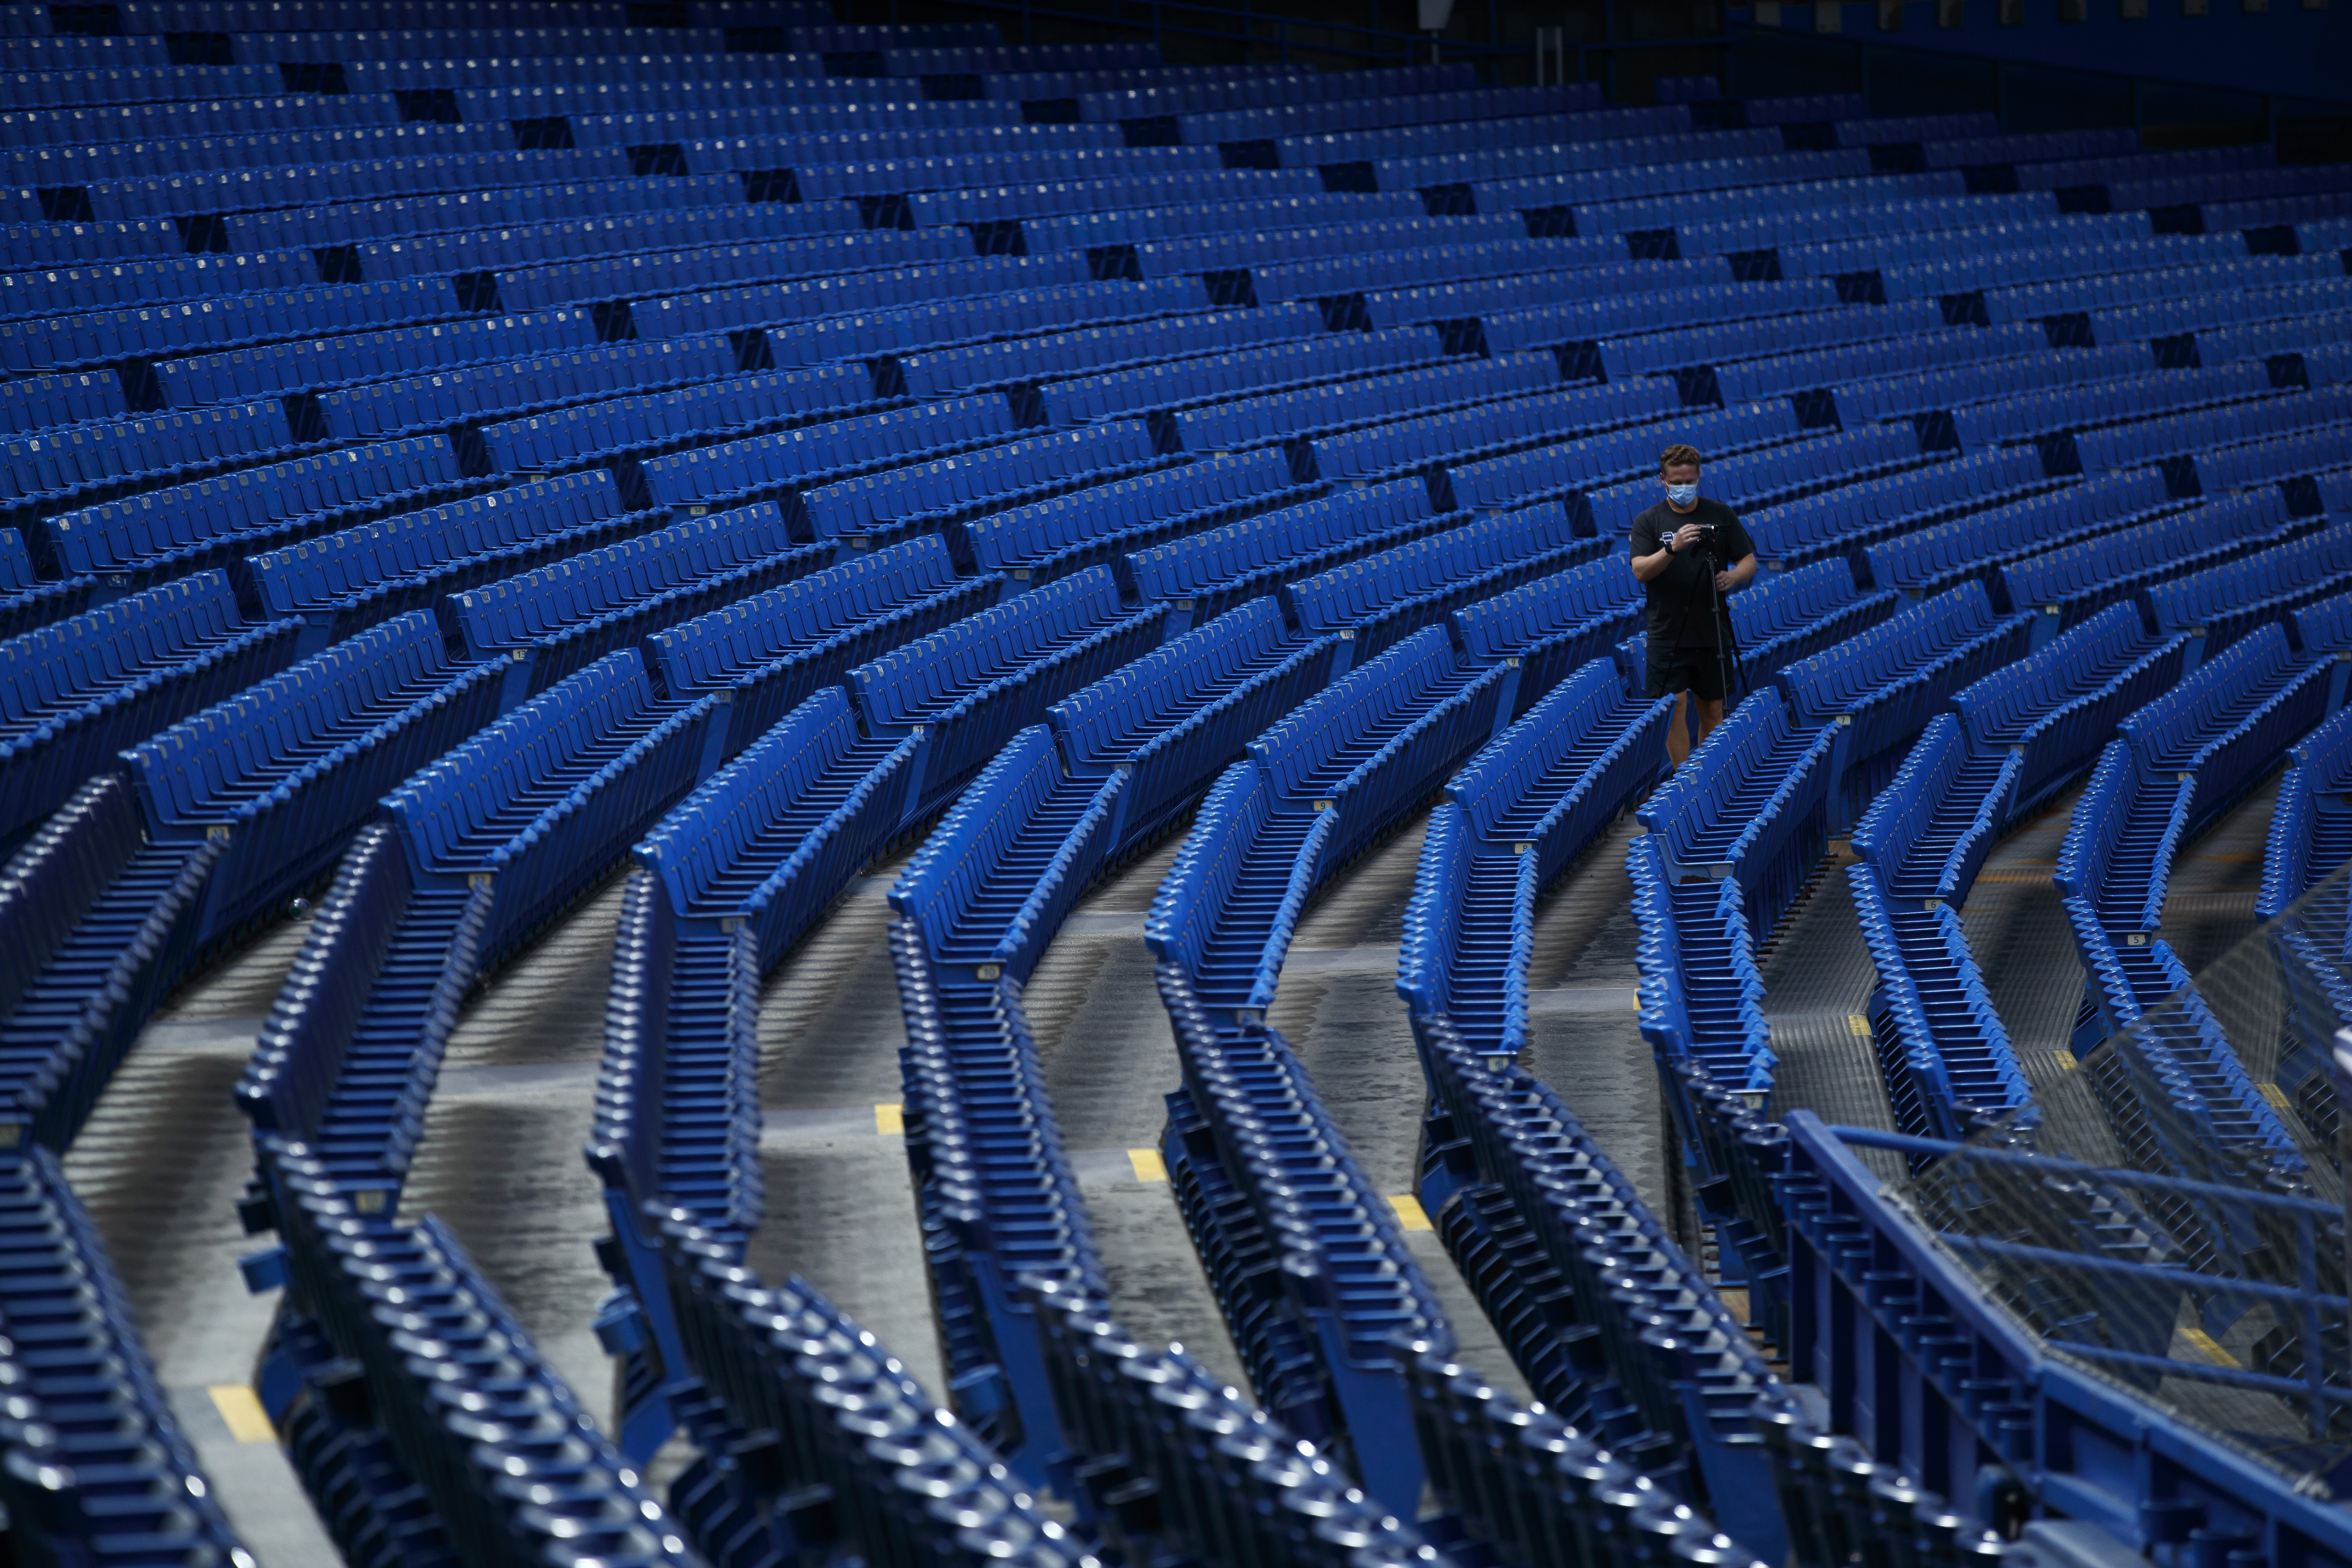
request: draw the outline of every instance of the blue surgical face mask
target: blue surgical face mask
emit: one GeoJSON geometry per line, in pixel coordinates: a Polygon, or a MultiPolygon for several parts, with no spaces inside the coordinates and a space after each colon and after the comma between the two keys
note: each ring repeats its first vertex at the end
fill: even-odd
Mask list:
{"type": "Polygon", "coordinates": [[[1668,499],[1675,505],[1680,507],[1689,506],[1698,499],[1699,488],[1696,483],[1682,485],[1669,484],[1665,487],[1668,499]]]}

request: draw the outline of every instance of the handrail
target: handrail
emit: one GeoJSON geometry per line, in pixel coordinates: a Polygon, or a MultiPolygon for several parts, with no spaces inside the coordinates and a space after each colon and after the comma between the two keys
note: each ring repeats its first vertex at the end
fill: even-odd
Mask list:
{"type": "Polygon", "coordinates": [[[1847,1144],[1937,1157],[1955,1156],[2047,1173],[2097,1177],[2156,1191],[2315,1215],[2326,1219],[2340,1218],[2340,1209],[2318,1200],[2136,1171],[2097,1166],[2062,1156],[2010,1149],[1997,1149],[1846,1125],[1830,1125],[1826,1131],[1847,1144]]]}

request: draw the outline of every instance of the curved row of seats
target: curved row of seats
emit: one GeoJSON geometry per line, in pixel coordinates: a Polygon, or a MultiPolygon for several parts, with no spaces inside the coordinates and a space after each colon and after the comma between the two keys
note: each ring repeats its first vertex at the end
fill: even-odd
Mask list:
{"type": "MultiPolygon", "coordinates": [[[[2276,489],[2184,506],[2156,523],[2174,551],[2148,584],[2139,557],[2078,544],[2057,552],[2083,574],[2083,605],[2101,608],[2035,649],[1931,704],[1945,710],[1894,749],[1903,765],[1854,826],[1848,882],[1880,982],[1867,1015],[1897,1125],[1921,1137],[1963,1138],[1980,1118],[2015,1111],[2032,1097],[1956,916],[1991,843],[2095,763],[2057,873],[2091,983],[2076,1053],[2145,1016],[2147,1066],[2106,1066],[2094,1081],[2126,1155],[2150,1171],[2240,1180],[2249,1159],[2292,1179],[2294,1140],[2251,1082],[2201,1002],[2167,1002],[2188,978],[2155,931],[2172,849],[2242,793],[2294,738],[2341,701],[2342,677],[2330,655],[2341,598],[2335,530],[2286,519],[2276,489]],[[2292,639],[2308,619],[2315,647],[2299,654],[2292,639]],[[2242,624],[2291,617],[2231,642],[2242,624]],[[2276,600],[2265,617],[2237,611],[2276,600]]],[[[1761,904],[1736,859],[1700,866],[1706,816],[1653,803],[1652,835],[1628,855],[1643,934],[1643,1020],[1685,1130],[1722,1184],[1704,1204],[1728,1237],[1751,1242],[1778,1222],[1764,1183],[1775,1141],[1736,1096],[1770,1089],[1772,1061],[1754,963],[1757,919],[1768,924],[1819,857],[1820,840],[1801,846],[1761,904]]],[[[1802,795],[1805,767],[1790,762],[1757,770],[1761,813],[1731,813],[1744,840],[1769,842],[1802,795]]],[[[1747,751],[1753,698],[1693,758],[1697,773],[1721,772],[1747,751]]],[[[2322,1072],[2305,1060],[2290,1097],[2313,1128],[2331,1120],[2322,1072]]],[[[2208,1253],[2232,1246],[2224,1235],[2202,1237],[2208,1253]]]]}
{"type": "MultiPolygon", "coordinates": [[[[977,1417],[1016,1460],[1034,1464],[1072,1438],[1071,1419],[1100,1417],[1058,1372],[1046,1308],[1058,1291],[1097,1299],[1102,1286],[1036,1072],[1020,1003],[1020,983],[1085,881],[1153,831],[1253,730],[1324,682],[1333,641],[1284,630],[1278,601],[1257,600],[1056,707],[1050,728],[1025,731],[974,784],[894,889],[894,945],[909,1026],[908,1128],[927,1215],[958,1244],[932,1250],[951,1373],[977,1417]],[[1180,743],[1189,760],[1176,775],[1152,764],[1180,743]],[[1140,740],[1124,772],[1106,766],[1140,740]],[[1029,1382],[1042,1354],[1046,1385],[1029,1382]]],[[[676,911],[655,879],[677,878],[664,827],[641,852],[652,868],[634,884],[621,942],[598,1161],[614,1188],[616,1234],[636,1303],[625,1314],[638,1328],[614,1335],[650,1356],[699,1353],[669,1325],[660,1253],[646,1216],[682,1203],[730,1255],[740,1247],[741,1213],[709,1206],[719,1191],[696,1175],[725,1162],[748,1171],[744,1144],[698,1165],[684,1158],[697,1123],[656,1110],[653,1080],[714,1086],[729,1075],[718,1058],[689,1068],[674,1055],[682,1039],[657,1019],[665,989],[690,978],[676,911]]],[[[1114,1481],[1130,1504],[1104,1513],[1130,1542],[1148,1515],[1133,1500],[1190,1479],[1181,1462],[1137,1463],[1130,1438],[1120,1468],[1089,1485],[1097,1502],[1114,1481]]],[[[1231,1061],[1211,1028],[1197,1030],[1195,1064],[1214,1085],[1231,1061]]],[[[634,1427],[653,1443],[677,1421],[708,1423],[709,1413],[684,1409],[634,1427]]],[[[764,940],[738,937],[739,962],[763,969],[776,952],[764,940]]],[[[709,820],[718,798],[684,808],[679,824],[709,820]]],[[[714,1101],[698,1125],[740,1124],[741,1109],[716,1116],[714,1101]]],[[[650,1369],[629,1385],[650,1390],[659,1381],[650,1369]]],[[[748,1039],[739,1001],[732,1036],[748,1039]]],[[[1311,1419],[1313,1400],[1286,1415],[1311,1419]]]]}
{"type": "MultiPolygon", "coordinates": [[[[1009,1383],[1024,1448],[1037,1438],[1029,1411],[1041,1405],[1069,1439],[1066,1387],[1045,1362],[1054,1402],[1021,1398],[1019,1373],[1054,1290],[1102,1290],[1022,1015],[1019,984],[1089,875],[1121,856],[1133,825],[1117,803],[1119,781],[1097,790],[1088,773],[1044,735],[994,764],[911,865],[892,897],[904,917],[894,936],[909,1034],[909,1145],[931,1220],[957,1237],[955,1250],[934,1255],[950,1355],[998,1356],[964,1374],[1009,1383]],[[962,1219],[934,1194],[969,1194],[978,1211],[962,1219]],[[1034,1296],[1037,1325],[1023,1322],[1019,1268],[1034,1296]],[[1031,1168],[1056,1173],[1041,1187],[1020,1173],[1031,1168]]],[[[1164,1155],[1262,1396],[1293,1430],[1340,1439],[1382,1407],[1380,1334],[1429,1308],[1376,1293],[1365,1265],[1384,1253],[1397,1279],[1414,1279],[1396,1235],[1276,1036],[1206,1013],[1178,966],[1162,965],[1160,983],[1176,1026],[1188,1089],[1172,1105],[1164,1155]],[[1321,1300],[1286,1332],[1230,1272],[1258,1246],[1297,1249],[1286,1274],[1330,1279],[1333,1294],[1303,1286],[1299,1302],[1321,1300]],[[1280,1167],[1326,1185],[1319,1220],[1286,1214],[1280,1167]],[[1359,1216],[1357,1240],[1342,1247],[1330,1205],[1359,1216]]],[[[1410,1453],[1349,1447],[1375,1496],[1420,1486],[1410,1453]]],[[[1378,659],[1333,686],[1322,700],[1380,690],[1378,659]]],[[[1129,1463],[1114,1475],[1167,1489],[1183,1468],[1129,1463]]],[[[1203,629],[1209,635],[1274,608],[1263,600],[1203,629]]],[[[1218,814],[1222,784],[1202,809],[1204,819],[1218,814]]],[[[1250,750],[1279,745],[1280,725],[1250,750]]]]}
{"type": "MultiPolygon", "coordinates": [[[[1177,639],[1132,668],[1056,705],[1050,726],[1024,731],[975,783],[894,889],[894,945],[908,1016],[908,1134],[928,1214],[962,1246],[933,1254],[950,1366],[961,1398],[1024,1471],[1066,1449],[1123,1456],[1123,1473],[1099,1478],[1097,1498],[1124,1481],[1128,1504],[1113,1511],[1131,1541],[1168,1529],[1196,1542],[1201,1521],[1172,1510],[1155,1523],[1135,1489],[1192,1484],[1192,1465],[1129,1439],[1100,1447],[1100,1422],[1118,1412],[1078,1394],[1052,1324],[1060,1311],[1039,1289],[1099,1300],[1103,1285],[1034,1069],[1019,986],[1076,892],[1126,843],[1144,842],[1251,733],[1324,683],[1334,641],[1287,629],[1274,602],[1264,600],[1177,639]]],[[[618,987],[597,1160],[615,1194],[616,1230],[655,1353],[700,1359],[701,1348],[672,1335],[664,1260],[638,1217],[690,1199],[691,1175],[671,1152],[688,1127],[657,1111],[656,1085],[725,1076],[723,1061],[682,1080],[677,1032],[646,1009],[646,998],[692,973],[663,885],[679,875],[666,837],[708,817],[717,800],[688,807],[642,850],[653,868],[633,884],[618,955],[624,973],[654,982],[618,987]]],[[[1234,1500],[1331,1486],[1308,1475],[1228,1479],[1234,1500]]],[[[664,1410],[650,1440],[679,1419],[707,1437],[707,1416],[664,1410]]]]}
{"type": "MultiPolygon", "coordinates": [[[[706,1016],[711,944],[722,990],[730,963],[755,964],[763,938],[771,960],[899,823],[925,749],[921,734],[860,740],[846,710],[851,695],[887,702],[902,683],[859,665],[722,767],[730,738],[721,694],[654,687],[647,668],[698,647],[706,686],[728,679],[727,632],[746,618],[726,609],[652,641],[653,661],[624,648],[527,702],[385,797],[383,821],[362,831],[339,872],[239,1092],[256,1129],[261,1176],[257,1222],[277,1225],[303,1310],[284,1320],[262,1386],[274,1415],[333,1370],[333,1356],[305,1345],[305,1317],[324,1326],[335,1350],[331,1276],[302,1277],[313,1247],[295,1217],[329,1200],[386,1247],[408,1234],[387,1226],[431,1096],[439,1052],[467,988],[551,914],[581,893],[702,779],[703,788],[646,847],[656,879],[631,891],[635,910],[699,879],[705,890],[681,898],[677,996],[688,1016],[706,1016]],[[781,816],[781,824],[747,817],[742,805],[781,816]],[[765,857],[774,876],[740,869],[765,857]]],[[[991,621],[985,599],[955,585],[941,541],[931,539],[855,559],[767,591],[756,654],[845,657],[908,641],[940,616],[970,616],[1019,689],[1054,680],[1057,648],[1118,648],[1089,629],[1082,594],[1045,590],[1023,599],[1038,613],[991,621]]],[[[662,1166],[698,1219],[739,1236],[758,1213],[757,1186],[728,1192],[729,1100],[757,1114],[743,1080],[728,1086],[731,1034],[665,1036],[657,1022],[652,1041],[690,1081],[669,1098],[667,1128],[688,1142],[662,1166]]],[[[756,1388],[763,1322],[812,1314],[810,1333],[856,1361],[859,1335],[820,1301],[781,1299],[759,1311],[672,1309],[665,1293],[661,1316],[711,1347],[731,1343],[744,1384],[729,1384],[715,1360],[702,1365],[716,1401],[756,1388]]],[[[948,1463],[953,1455],[917,1453],[877,1468],[845,1430],[823,1438],[803,1414],[793,1435],[820,1445],[847,1507],[877,1508],[835,1527],[868,1542],[924,1539],[925,1521],[889,1503],[898,1466],[948,1463]]],[[[1028,1562],[1055,1562],[1067,1542],[970,1437],[962,1484],[1001,1529],[1026,1531],[1028,1562]]],[[[703,1469],[676,1491],[687,1534],[714,1542],[740,1526],[740,1485],[703,1469]]],[[[401,1445],[397,1388],[378,1383],[382,1427],[404,1463],[419,1474],[430,1455],[401,1445]]],[[[322,1451],[305,1476],[323,1495],[350,1486],[349,1460],[322,1451]]],[[[958,618],[917,643],[919,671],[956,662],[940,640],[974,623],[958,618]]],[[[938,1424],[901,1374],[867,1369],[894,1389],[916,1428],[938,1424]]],[[[950,690],[913,699],[917,718],[953,703],[950,690]]],[[[625,1423],[621,1466],[649,1453],[625,1423]]],[[[699,1231],[682,1238],[693,1257],[709,1249],[699,1231]]]]}
{"type": "MultiPolygon", "coordinates": [[[[2181,846],[2211,822],[2333,711],[2343,682],[2330,648],[2292,648],[2285,627],[2273,622],[2203,660],[2192,674],[2136,710],[2116,727],[2121,737],[2106,744],[2070,826],[2054,876],[2087,974],[2085,1016],[2076,1044],[2133,1028],[2135,1051],[2145,1056],[2187,1133],[2160,1115],[2140,1114],[2123,1138],[2126,1156],[2153,1169],[2195,1174],[2250,1160],[2289,1174],[2300,1167],[2294,1136],[2267,1096],[2259,1093],[2209,1010],[2193,992],[2179,997],[2189,976],[2158,932],[2173,860],[2181,846]]],[[[2331,599],[2342,601],[2340,569],[2322,581],[2331,599]]],[[[2286,1098],[2310,1097],[2313,1086],[2299,1082],[2286,1098]]],[[[2112,1098],[2111,1073],[2093,1080],[2112,1098]]]]}

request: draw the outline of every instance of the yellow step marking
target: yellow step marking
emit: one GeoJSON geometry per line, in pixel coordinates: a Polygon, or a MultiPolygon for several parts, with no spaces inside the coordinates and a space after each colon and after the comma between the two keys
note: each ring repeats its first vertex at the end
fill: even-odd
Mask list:
{"type": "Polygon", "coordinates": [[[2180,1337],[2212,1364],[2223,1366],[2236,1366],[2241,1364],[2200,1327],[2189,1326],[2179,1330],[2180,1337]]]}
{"type": "Polygon", "coordinates": [[[2280,1110],[2292,1110],[2293,1106],[2285,1092],[2275,1083],[2263,1081],[2255,1083],[2254,1087],[2272,1106],[2280,1110]]]}
{"type": "Polygon", "coordinates": [[[1391,1195],[1389,1201],[1395,1211],[1402,1228],[1407,1231],[1429,1231],[1433,1229],[1431,1222],[1415,1196],[1412,1194],[1391,1195]]]}
{"type": "Polygon", "coordinates": [[[277,1436],[274,1427],[253,1389],[242,1384],[219,1384],[208,1386],[209,1395],[235,1439],[241,1444],[275,1443],[277,1436]]]}
{"type": "Polygon", "coordinates": [[[1850,1034],[1858,1038],[1872,1038],[1872,1030],[1868,1019],[1863,1015],[1850,1014],[1847,1019],[1850,1034]]]}
{"type": "Polygon", "coordinates": [[[1171,1180],[1162,1155],[1156,1148],[1131,1148],[1127,1151],[1135,1179],[1141,1183],[1165,1183],[1171,1180]]]}
{"type": "Polygon", "coordinates": [[[2077,1059],[2070,1049],[2061,1047],[2053,1051],[2053,1059],[2062,1070],[2074,1070],[2078,1065],[2077,1059]]]}
{"type": "Polygon", "coordinates": [[[879,1102],[873,1107],[877,1135],[886,1136],[901,1135],[905,1132],[902,1104],[896,1102],[879,1102]]]}

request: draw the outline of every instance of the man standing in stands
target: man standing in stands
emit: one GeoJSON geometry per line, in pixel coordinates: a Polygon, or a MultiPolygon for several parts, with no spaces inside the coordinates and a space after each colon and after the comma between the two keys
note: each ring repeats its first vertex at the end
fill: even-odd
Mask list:
{"type": "Polygon", "coordinates": [[[1630,533],[1631,568],[1646,591],[1647,693],[1653,700],[1672,693],[1680,697],[1667,734],[1668,753],[1678,769],[1689,752],[1692,699],[1696,698],[1696,729],[1701,741],[1722,721],[1727,685],[1736,678],[1736,653],[1726,604],[1730,595],[1748,584],[1758,569],[1752,544],[1733,510],[1699,493],[1700,454],[1688,445],[1675,444],[1662,452],[1661,475],[1666,498],[1636,516],[1630,533]]]}

